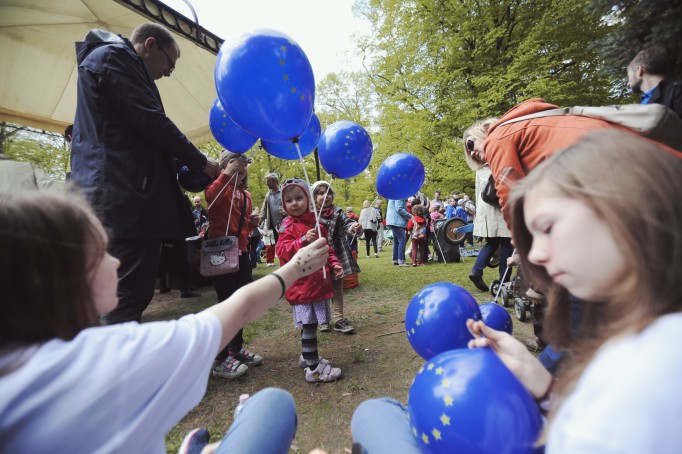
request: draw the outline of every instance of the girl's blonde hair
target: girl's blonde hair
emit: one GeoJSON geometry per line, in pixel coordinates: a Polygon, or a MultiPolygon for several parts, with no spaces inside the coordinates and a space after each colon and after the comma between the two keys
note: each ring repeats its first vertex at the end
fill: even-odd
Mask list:
{"type": "Polygon", "coordinates": [[[588,134],[577,143],[557,153],[536,168],[513,188],[509,203],[513,238],[527,277],[547,295],[549,302],[544,321],[544,332],[551,343],[567,351],[562,378],[557,384],[558,404],[574,389],[576,381],[601,345],[610,337],[630,332],[639,332],[660,316],[682,310],[682,287],[679,282],[682,256],[682,158],[659,147],[653,142],[622,131],[608,130],[588,134]],[[540,185],[556,194],[581,201],[609,226],[629,268],[627,277],[614,289],[617,296],[600,303],[584,303],[581,322],[576,332],[570,330],[570,296],[566,290],[552,281],[544,268],[527,261],[533,239],[525,224],[524,205],[527,194],[540,185]]]}
{"type": "Polygon", "coordinates": [[[485,161],[481,161],[472,156],[467,147],[467,139],[472,138],[484,141],[487,139],[489,128],[499,120],[496,118],[489,118],[485,120],[480,120],[476,122],[466,130],[463,135],[464,154],[466,162],[471,169],[475,171],[478,170],[487,163],[485,161]]]}

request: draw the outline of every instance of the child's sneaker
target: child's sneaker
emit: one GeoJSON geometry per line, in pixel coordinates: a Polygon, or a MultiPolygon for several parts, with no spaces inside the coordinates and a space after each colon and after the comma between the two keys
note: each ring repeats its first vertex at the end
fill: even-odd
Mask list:
{"type": "Polygon", "coordinates": [[[210,442],[210,433],[205,429],[194,429],[186,435],[179,449],[178,454],[201,454],[202,450],[210,442]]]}
{"type": "Polygon", "coordinates": [[[333,329],[344,334],[349,334],[353,332],[354,330],[353,326],[352,326],[346,318],[341,318],[333,325],[333,329]]]}
{"type": "Polygon", "coordinates": [[[233,356],[228,356],[228,358],[221,363],[216,365],[215,362],[211,372],[214,376],[231,379],[239,377],[245,374],[248,370],[248,366],[242,363],[233,356]]]}
{"type": "Polygon", "coordinates": [[[330,327],[328,323],[323,323],[319,324],[319,331],[322,332],[326,332],[330,331],[330,327]]]}
{"type": "Polygon", "coordinates": [[[248,349],[242,348],[239,353],[233,355],[235,359],[248,366],[258,366],[262,364],[263,360],[262,356],[251,353],[248,349]]]}
{"type": "MultiPolygon", "coordinates": [[[[299,366],[304,369],[307,367],[307,364],[305,360],[301,354],[299,357],[299,366]]],[[[329,364],[329,361],[326,359],[320,356],[318,361],[321,363],[329,364]]]]}
{"type": "Polygon", "coordinates": [[[306,381],[310,383],[329,382],[334,381],[340,378],[342,372],[340,368],[336,368],[332,367],[328,361],[323,363],[321,360],[315,370],[312,370],[306,366],[305,371],[305,377],[306,381]]]}

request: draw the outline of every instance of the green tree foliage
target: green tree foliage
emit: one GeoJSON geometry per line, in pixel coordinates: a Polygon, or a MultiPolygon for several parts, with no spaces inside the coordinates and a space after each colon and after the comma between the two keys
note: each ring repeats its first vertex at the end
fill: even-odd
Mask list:
{"type": "Polygon", "coordinates": [[[13,160],[23,162],[29,162],[39,168],[50,178],[57,181],[64,181],[70,158],[70,151],[67,147],[63,136],[59,134],[38,130],[1,121],[0,126],[0,153],[13,160]]]}
{"type": "Polygon", "coordinates": [[[361,0],[355,9],[371,23],[371,37],[361,43],[363,50],[374,58],[370,68],[373,84],[379,95],[379,124],[382,132],[380,146],[384,152],[410,151],[427,163],[427,180],[424,193],[439,189],[446,193],[458,188],[469,192],[473,184],[473,174],[465,165],[462,156],[461,133],[477,119],[499,116],[518,102],[533,97],[541,97],[560,105],[586,104],[596,105],[614,102],[613,81],[604,71],[595,45],[609,33],[613,26],[602,20],[604,12],[587,0],[428,0],[410,1],[388,0],[361,0]]]}
{"type": "Polygon", "coordinates": [[[682,78],[682,30],[679,23],[682,16],[682,3],[678,0],[594,0],[595,9],[602,11],[610,11],[606,19],[613,24],[612,31],[601,40],[599,47],[605,60],[605,66],[616,80],[620,79],[619,90],[623,93],[627,93],[626,80],[626,66],[639,51],[647,47],[658,45],[666,47],[671,54],[669,76],[676,78],[682,78]]]}

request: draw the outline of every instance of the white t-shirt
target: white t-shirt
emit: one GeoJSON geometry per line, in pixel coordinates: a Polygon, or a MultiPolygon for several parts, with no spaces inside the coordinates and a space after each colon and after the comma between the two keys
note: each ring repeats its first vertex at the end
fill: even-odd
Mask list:
{"type": "Polygon", "coordinates": [[[682,453],[682,350],[682,313],[662,317],[638,335],[633,335],[606,344],[591,362],[578,382],[575,390],[566,400],[550,429],[546,453],[598,453],[602,454],[617,453],[682,453]]]}
{"type": "Polygon", "coordinates": [[[87,329],[71,341],[54,340],[0,357],[0,370],[20,357],[28,358],[21,367],[0,378],[0,452],[5,453],[165,453],[164,435],[201,400],[205,392],[212,362],[219,349],[222,329],[217,318],[209,314],[187,315],[176,321],[139,324],[135,322],[87,329]]]}

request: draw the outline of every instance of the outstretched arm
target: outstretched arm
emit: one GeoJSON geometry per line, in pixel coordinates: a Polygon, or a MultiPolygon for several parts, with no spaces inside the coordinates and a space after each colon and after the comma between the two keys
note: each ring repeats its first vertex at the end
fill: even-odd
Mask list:
{"type": "Polygon", "coordinates": [[[275,274],[282,278],[285,288],[283,289],[279,279],[274,276],[266,276],[239,289],[228,299],[204,310],[204,312],[210,313],[217,317],[222,326],[222,337],[220,349],[224,348],[240,329],[263,314],[279,300],[286,289],[295,281],[320,269],[327,261],[329,248],[324,237],[298,251],[290,262],[280,268],[275,274]]]}

